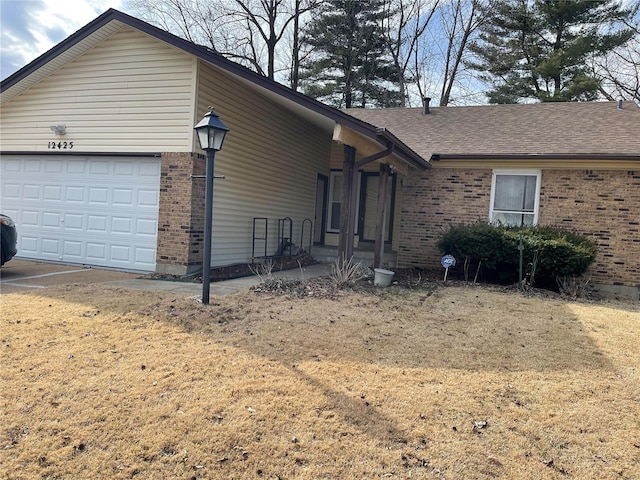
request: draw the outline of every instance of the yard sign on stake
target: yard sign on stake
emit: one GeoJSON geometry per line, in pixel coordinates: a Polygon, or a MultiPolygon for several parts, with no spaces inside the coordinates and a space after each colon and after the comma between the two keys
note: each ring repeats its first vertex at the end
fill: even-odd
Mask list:
{"type": "Polygon", "coordinates": [[[446,255],[442,257],[441,261],[441,265],[445,268],[444,281],[446,281],[449,267],[455,266],[456,264],[456,259],[451,255],[446,255]]]}

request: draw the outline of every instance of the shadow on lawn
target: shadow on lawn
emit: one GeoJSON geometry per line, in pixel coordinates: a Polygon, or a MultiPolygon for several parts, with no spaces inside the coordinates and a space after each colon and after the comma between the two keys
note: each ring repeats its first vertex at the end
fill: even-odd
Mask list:
{"type": "Polygon", "coordinates": [[[432,296],[432,291],[389,291],[381,295],[346,294],[338,300],[301,298],[273,295],[260,295],[249,291],[212,300],[211,306],[204,306],[192,298],[154,292],[150,299],[151,307],[140,307],[140,298],[133,298],[134,293],[123,289],[101,288],[99,294],[90,286],[67,286],[33,293],[44,296],[63,296],[66,300],[89,305],[103,311],[123,313],[142,309],[192,333],[210,335],[216,340],[289,365],[308,361],[353,362],[403,368],[447,368],[474,371],[513,371],[612,370],[612,365],[595,344],[581,321],[571,310],[570,303],[558,299],[532,298],[515,293],[504,293],[485,288],[441,287],[432,296]]]}
{"type": "Polygon", "coordinates": [[[507,294],[475,289],[445,288],[432,295],[415,292],[396,296],[372,297],[358,295],[348,296],[338,301],[297,299],[257,296],[250,292],[206,307],[190,303],[172,302],[169,320],[191,332],[212,335],[218,340],[288,365],[309,361],[352,362],[403,368],[447,368],[474,371],[514,371],[611,370],[612,366],[590,337],[583,324],[563,301],[523,297],[517,294],[507,294]]]}

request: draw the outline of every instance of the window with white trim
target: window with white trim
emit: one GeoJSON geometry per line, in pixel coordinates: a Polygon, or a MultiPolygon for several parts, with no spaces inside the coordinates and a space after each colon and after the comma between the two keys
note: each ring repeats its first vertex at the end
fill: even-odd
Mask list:
{"type": "Polygon", "coordinates": [[[490,206],[490,222],[513,226],[536,225],[538,221],[538,215],[541,171],[537,170],[494,170],[492,180],[492,188],[490,206]]]}

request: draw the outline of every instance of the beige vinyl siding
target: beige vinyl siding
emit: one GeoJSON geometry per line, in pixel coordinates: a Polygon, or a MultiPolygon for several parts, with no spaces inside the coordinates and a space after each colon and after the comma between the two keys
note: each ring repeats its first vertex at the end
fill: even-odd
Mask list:
{"type": "MultiPolygon", "coordinates": [[[[212,264],[217,265],[246,262],[250,259],[252,251],[252,221],[254,217],[268,217],[269,241],[267,253],[274,254],[277,248],[277,218],[291,217],[293,224],[293,242],[300,247],[301,222],[306,218],[314,219],[316,182],[318,173],[329,175],[330,133],[322,133],[317,127],[277,105],[255,91],[247,89],[242,81],[203,62],[199,74],[197,119],[201,118],[208,106],[213,105],[223,121],[230,129],[222,149],[215,157],[215,175],[224,175],[225,179],[215,180],[212,264]]],[[[264,252],[259,241],[257,252],[264,252]]],[[[305,248],[308,241],[305,234],[305,248]]]]}
{"type": "Polygon", "coordinates": [[[103,41],[121,28],[122,28],[122,23],[118,21],[114,21],[89,35],[81,42],[77,43],[64,51],[24,79],[10,87],[0,93],[0,103],[3,104],[7,102],[43,79],[54,73],[76,57],[85,53],[103,41]]]}
{"type": "Polygon", "coordinates": [[[2,151],[48,151],[48,141],[74,142],[70,152],[160,152],[190,151],[192,143],[195,59],[189,55],[128,27],[124,27],[101,43],[2,106],[2,151]],[[57,137],[50,129],[50,125],[66,124],[68,134],[57,137]]]}

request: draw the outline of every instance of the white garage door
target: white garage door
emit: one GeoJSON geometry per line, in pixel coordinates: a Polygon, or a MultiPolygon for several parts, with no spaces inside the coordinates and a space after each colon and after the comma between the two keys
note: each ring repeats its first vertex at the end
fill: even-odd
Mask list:
{"type": "Polygon", "coordinates": [[[15,220],[18,231],[18,257],[57,261],[144,271],[155,271],[155,266],[159,197],[160,160],[156,158],[58,157],[43,158],[3,156],[1,162],[1,211],[15,220]]]}

